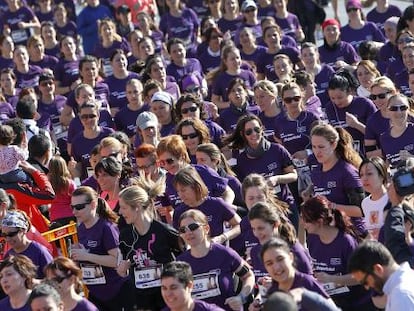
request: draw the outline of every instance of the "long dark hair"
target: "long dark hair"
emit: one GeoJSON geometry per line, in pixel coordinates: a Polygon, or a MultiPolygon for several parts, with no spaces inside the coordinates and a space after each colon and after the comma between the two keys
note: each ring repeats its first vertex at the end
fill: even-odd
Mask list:
{"type": "Polygon", "coordinates": [[[256,120],[259,124],[259,125],[263,130],[263,125],[261,120],[260,119],[260,118],[255,115],[248,114],[242,116],[238,119],[236,127],[232,134],[231,134],[227,136],[223,139],[223,143],[224,145],[228,145],[232,149],[243,149],[246,145],[247,143],[243,133],[244,133],[244,128],[247,122],[253,121],[256,120]]]}

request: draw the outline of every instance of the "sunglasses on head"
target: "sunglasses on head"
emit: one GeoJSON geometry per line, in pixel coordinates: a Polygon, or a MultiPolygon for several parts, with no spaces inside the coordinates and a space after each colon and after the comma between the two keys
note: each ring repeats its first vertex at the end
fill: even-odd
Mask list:
{"type": "Polygon", "coordinates": [[[186,233],[187,232],[192,232],[198,229],[199,227],[200,229],[200,224],[196,223],[192,223],[186,226],[182,226],[178,228],[178,231],[182,234],[186,233]]]}
{"type": "Polygon", "coordinates": [[[95,114],[83,114],[85,115],[80,115],[80,119],[85,120],[89,119],[93,119],[97,117],[97,115],[95,114]]]}
{"type": "Polygon", "coordinates": [[[294,96],[292,97],[287,97],[283,98],[283,101],[287,104],[289,104],[293,102],[293,101],[298,102],[301,100],[301,96],[294,96]]]}
{"type": "Polygon", "coordinates": [[[198,138],[198,134],[196,133],[192,133],[187,135],[182,134],[181,137],[182,135],[183,140],[192,139],[196,138],[197,136],[198,138]]]}
{"type": "Polygon", "coordinates": [[[20,231],[18,230],[19,231],[14,231],[7,233],[2,232],[0,235],[2,237],[7,238],[5,237],[11,238],[16,236],[20,231]]]}
{"type": "Polygon", "coordinates": [[[188,93],[195,93],[199,92],[200,88],[199,86],[196,86],[192,88],[187,88],[186,91],[188,93]]]}
{"type": "Polygon", "coordinates": [[[159,162],[161,166],[165,166],[166,164],[171,165],[175,162],[175,159],[171,158],[167,158],[169,159],[161,160],[159,162]]]}
{"type": "Polygon", "coordinates": [[[91,201],[83,203],[72,205],[71,204],[71,208],[78,211],[83,210],[86,206],[87,205],[91,203],[91,201]]]}
{"type": "Polygon", "coordinates": [[[399,44],[408,43],[414,42],[414,38],[410,37],[406,37],[404,38],[400,38],[397,43],[399,44]]]}
{"type": "Polygon", "coordinates": [[[396,106],[391,106],[388,108],[389,110],[394,112],[399,111],[403,112],[404,111],[408,110],[409,107],[406,105],[394,105],[396,106]]]}
{"type": "Polygon", "coordinates": [[[255,128],[250,128],[246,130],[245,129],[245,133],[244,131],[245,135],[249,136],[253,134],[254,132],[259,133],[261,133],[261,128],[259,127],[253,127],[255,128]]]}
{"type": "Polygon", "coordinates": [[[384,92],[386,93],[375,94],[371,94],[369,97],[370,99],[374,101],[375,100],[378,98],[381,99],[385,99],[386,97],[389,93],[390,92],[384,92]]]}
{"type": "Polygon", "coordinates": [[[189,112],[196,112],[198,108],[197,106],[192,106],[188,108],[182,108],[181,111],[182,114],[187,114],[189,112]]]}

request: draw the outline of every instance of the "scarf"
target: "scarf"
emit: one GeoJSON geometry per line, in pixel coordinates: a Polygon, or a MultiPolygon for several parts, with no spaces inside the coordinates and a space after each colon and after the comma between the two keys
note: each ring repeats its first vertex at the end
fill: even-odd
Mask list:
{"type": "Polygon", "coordinates": [[[260,142],[257,148],[254,149],[249,146],[246,147],[246,154],[251,158],[255,158],[253,159],[259,158],[267,151],[269,150],[271,146],[271,142],[270,142],[263,137],[260,142]]]}

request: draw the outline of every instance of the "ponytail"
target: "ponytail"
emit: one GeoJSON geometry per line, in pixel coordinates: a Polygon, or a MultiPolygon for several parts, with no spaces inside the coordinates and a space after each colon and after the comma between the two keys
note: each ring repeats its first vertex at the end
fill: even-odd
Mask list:
{"type": "Polygon", "coordinates": [[[343,160],[351,164],[356,168],[360,168],[359,167],[362,162],[362,160],[358,152],[354,150],[353,145],[353,139],[352,137],[347,130],[344,129],[339,127],[335,128],[338,134],[339,138],[337,145],[336,150],[335,150],[338,156],[339,157],[343,160]]]}
{"type": "Polygon", "coordinates": [[[296,231],[292,224],[288,221],[288,219],[284,217],[281,217],[281,222],[277,229],[278,231],[279,236],[284,240],[291,246],[293,246],[297,241],[296,231]]]}
{"type": "Polygon", "coordinates": [[[99,197],[97,199],[97,207],[96,211],[99,216],[99,217],[111,222],[116,223],[117,223],[119,217],[118,217],[116,213],[111,210],[108,204],[103,198],[99,197]]]}

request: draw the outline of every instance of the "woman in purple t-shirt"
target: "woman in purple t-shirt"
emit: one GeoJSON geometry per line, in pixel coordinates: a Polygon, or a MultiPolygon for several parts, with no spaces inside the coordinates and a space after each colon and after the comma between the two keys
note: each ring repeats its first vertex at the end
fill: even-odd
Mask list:
{"type": "Polygon", "coordinates": [[[335,128],[328,124],[322,124],[314,127],[311,132],[311,139],[313,152],[320,165],[311,171],[313,194],[323,196],[328,199],[331,208],[340,210],[350,217],[357,228],[361,236],[366,236],[367,232],[363,222],[362,215],[361,202],[364,197],[362,186],[357,170],[362,160],[357,152],[353,149],[351,135],[341,128],[335,128]]]}
{"type": "Polygon", "coordinates": [[[79,59],[76,53],[76,43],[74,38],[69,36],[64,36],[60,41],[60,49],[63,56],[59,61],[59,62],[56,66],[55,74],[57,87],[57,94],[63,95],[67,96],[71,91],[75,89],[78,84],[80,84],[79,73],[79,59]]]}
{"type": "Polygon", "coordinates": [[[360,84],[360,85],[357,89],[357,95],[363,97],[369,97],[372,84],[377,77],[378,79],[381,75],[377,68],[377,65],[373,62],[369,60],[361,60],[358,64],[356,70],[356,76],[360,84]]]}
{"type": "Polygon", "coordinates": [[[237,29],[240,25],[242,21],[241,19],[239,5],[239,1],[235,0],[222,0],[222,4],[221,8],[223,15],[218,21],[218,26],[223,33],[229,33],[233,39],[237,29]]]}
{"type": "Polygon", "coordinates": [[[37,87],[38,85],[39,77],[43,69],[34,65],[29,65],[29,56],[27,48],[24,46],[17,46],[13,52],[13,59],[15,67],[14,70],[17,79],[16,81],[16,85],[18,88],[37,87]]]}
{"type": "Polygon", "coordinates": [[[45,267],[46,279],[57,283],[56,287],[62,299],[65,310],[78,311],[98,311],[97,307],[88,300],[78,294],[82,288],[81,284],[82,280],[82,270],[71,259],[63,257],[57,257],[45,267]]]}
{"type": "Polygon", "coordinates": [[[193,271],[195,284],[192,295],[209,303],[214,303],[226,310],[233,311],[241,310],[248,297],[252,292],[254,284],[254,276],[248,265],[236,252],[231,249],[211,241],[209,237],[210,227],[207,217],[200,211],[192,209],[182,214],[179,220],[179,231],[181,236],[190,248],[176,259],[189,263],[193,271]],[[234,273],[238,276],[241,282],[241,288],[238,296],[234,288],[234,273]]]}
{"type": "Polygon", "coordinates": [[[288,0],[273,0],[273,5],[276,12],[275,16],[276,22],[282,30],[283,34],[292,36],[297,42],[301,42],[305,39],[305,35],[300,24],[298,17],[292,13],[288,12],[287,8],[288,0]]]}
{"type": "Polygon", "coordinates": [[[134,295],[128,279],[119,276],[116,271],[119,253],[118,249],[119,243],[119,232],[116,224],[118,217],[110,208],[108,204],[91,188],[83,186],[78,188],[73,192],[71,200],[71,206],[78,223],[77,231],[78,233],[79,243],[72,245],[69,250],[70,256],[73,260],[77,261],[81,269],[84,283],[89,291],[89,298],[100,310],[116,310],[123,307],[127,310],[131,310],[133,304],[130,297],[134,295]]]}
{"type": "Polygon", "coordinates": [[[0,47],[1,45],[0,54],[0,65],[2,69],[7,68],[13,68],[14,66],[13,61],[13,57],[14,43],[11,37],[12,36],[2,36],[0,39],[0,47]]]}
{"type": "Polygon", "coordinates": [[[164,35],[157,27],[152,18],[147,12],[143,11],[142,11],[137,14],[137,26],[144,36],[144,37],[148,37],[151,38],[154,44],[155,50],[157,53],[161,53],[163,48],[163,43],[164,35]]]}
{"type": "Polygon", "coordinates": [[[313,268],[315,277],[324,285],[324,288],[338,306],[344,311],[359,310],[375,310],[371,301],[369,298],[370,294],[366,291],[352,277],[347,268],[348,261],[350,256],[357,246],[357,235],[354,228],[347,217],[340,210],[330,208],[330,202],[323,197],[317,196],[305,202],[302,209],[302,216],[304,227],[308,232],[307,243],[310,254],[313,259],[313,268]]]}

